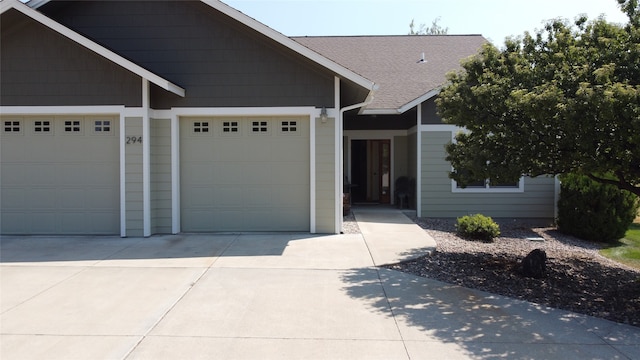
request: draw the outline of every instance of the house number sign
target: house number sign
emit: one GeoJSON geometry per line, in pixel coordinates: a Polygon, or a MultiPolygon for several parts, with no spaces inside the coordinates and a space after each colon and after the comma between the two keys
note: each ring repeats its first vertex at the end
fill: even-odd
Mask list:
{"type": "Polygon", "coordinates": [[[142,144],[142,137],[140,136],[127,136],[125,140],[127,145],[136,144],[142,144]]]}

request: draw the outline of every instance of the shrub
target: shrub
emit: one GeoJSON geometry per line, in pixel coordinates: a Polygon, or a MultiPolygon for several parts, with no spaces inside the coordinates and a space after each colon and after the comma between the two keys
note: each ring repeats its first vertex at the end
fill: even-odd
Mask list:
{"type": "Polygon", "coordinates": [[[492,218],[479,214],[469,215],[457,219],[456,229],[459,235],[465,238],[490,242],[500,235],[500,229],[498,224],[494,222],[492,218]]]}
{"type": "Polygon", "coordinates": [[[558,204],[558,215],[557,224],[560,231],[586,240],[604,242],[614,242],[623,237],[626,231],[634,220],[638,212],[639,205],[637,196],[625,190],[621,190],[614,186],[597,182],[583,175],[569,174],[561,176],[561,192],[558,204]]]}

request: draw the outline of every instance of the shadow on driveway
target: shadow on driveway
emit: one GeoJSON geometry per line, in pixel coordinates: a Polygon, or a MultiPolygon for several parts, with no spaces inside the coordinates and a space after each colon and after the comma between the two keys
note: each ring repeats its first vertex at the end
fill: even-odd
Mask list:
{"type": "Polygon", "coordinates": [[[310,234],[283,234],[208,234],[204,235],[196,234],[162,235],[145,238],[125,238],[102,236],[3,236],[0,245],[0,263],[63,262],[80,262],[110,260],[173,259],[227,256],[280,256],[291,241],[312,238],[310,234]]]}
{"type": "Polygon", "coordinates": [[[640,332],[636,328],[599,319],[545,307],[531,303],[473,290],[462,287],[386,269],[379,269],[380,280],[387,298],[370,297],[368,289],[371,285],[370,269],[354,269],[343,275],[344,289],[350,296],[364,300],[383,314],[388,314],[390,308],[409,351],[413,356],[420,357],[429,355],[421,352],[421,346],[425,351],[430,343],[437,342],[457,348],[460,356],[481,359],[505,358],[512,359],[627,359],[630,352],[635,352],[640,341],[640,332]]]}

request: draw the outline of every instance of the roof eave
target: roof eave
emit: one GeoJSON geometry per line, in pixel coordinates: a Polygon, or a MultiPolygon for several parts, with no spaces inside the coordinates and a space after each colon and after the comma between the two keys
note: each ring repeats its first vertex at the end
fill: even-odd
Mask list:
{"type": "Polygon", "coordinates": [[[0,2],[0,15],[10,9],[14,9],[75,42],[82,46],[115,63],[158,86],[181,97],[185,97],[186,91],[181,87],[138,65],[107,49],[102,46],[47,17],[34,9],[45,4],[49,0],[31,0],[27,5],[17,0],[4,0],[0,2]]]}
{"type": "Polygon", "coordinates": [[[433,89],[419,97],[409,102],[397,109],[398,113],[403,113],[409,110],[430,99],[438,95],[442,89],[442,87],[438,87],[438,88],[433,89]]]}

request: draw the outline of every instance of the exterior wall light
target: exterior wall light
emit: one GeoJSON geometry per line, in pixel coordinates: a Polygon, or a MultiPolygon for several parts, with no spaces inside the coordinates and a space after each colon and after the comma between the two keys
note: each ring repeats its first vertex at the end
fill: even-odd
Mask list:
{"type": "Polygon", "coordinates": [[[326,108],[324,106],[321,110],[320,115],[321,121],[322,123],[326,123],[328,119],[328,113],[326,108]]]}

